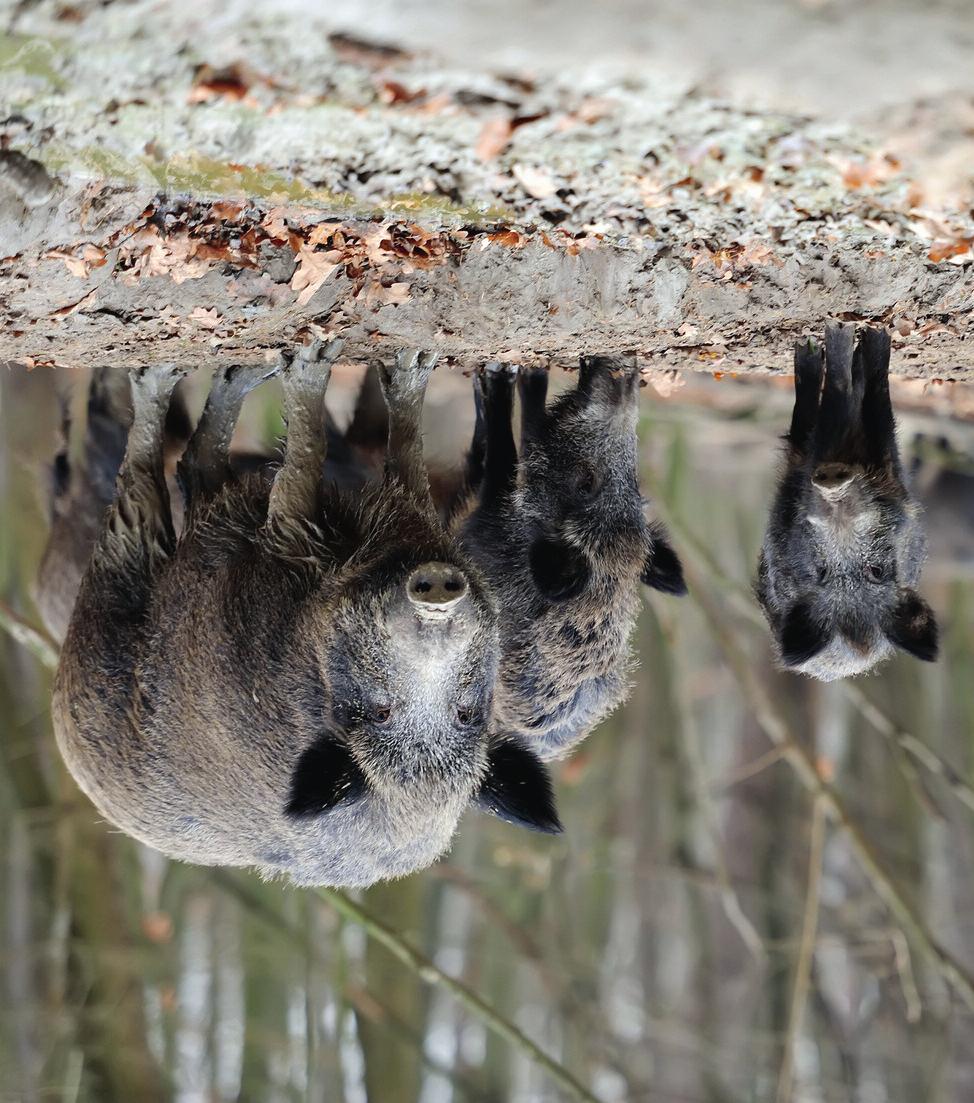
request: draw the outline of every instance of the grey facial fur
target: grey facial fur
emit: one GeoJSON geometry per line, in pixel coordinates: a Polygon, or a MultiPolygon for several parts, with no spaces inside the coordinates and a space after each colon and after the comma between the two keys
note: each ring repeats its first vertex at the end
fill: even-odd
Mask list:
{"type": "Polygon", "coordinates": [[[638,610],[640,582],[672,594],[685,594],[682,569],[659,523],[648,523],[637,477],[638,370],[633,359],[587,358],[582,360],[576,388],[546,405],[547,372],[521,373],[522,437],[519,459],[511,428],[515,371],[504,365],[489,365],[477,381],[478,421],[468,462],[469,482],[479,491],[459,523],[463,543],[496,591],[501,611],[501,672],[494,708],[503,729],[519,733],[544,759],[563,756],[627,695],[629,674],[629,639],[638,610]]]}
{"type": "Polygon", "coordinates": [[[785,466],[774,502],[760,558],[756,594],[770,624],[781,666],[827,681],[866,672],[899,648],[929,662],[937,656],[937,624],[931,608],[916,591],[926,547],[917,505],[906,485],[898,451],[888,381],[890,338],[884,330],[866,328],[854,347],[855,327],[832,324],[826,328],[825,353],[812,339],[798,343],[795,355],[795,405],[786,444],[785,466]]]}
{"type": "Polygon", "coordinates": [[[380,365],[377,375],[390,413],[384,477],[348,476],[358,489],[350,494],[324,478],[328,444],[337,432],[326,423],[323,401],[338,342],[323,349],[315,343],[281,362],[288,432],[284,463],[240,475],[229,455],[230,434],[245,393],[267,376],[266,370],[239,368],[217,373],[202,419],[185,450],[178,474],[187,499],[181,530],[173,521],[163,463],[170,398],[182,372],[165,365],[132,372],[132,413],[92,389],[83,468],[74,472],[63,455],[54,515],[66,518],[51,540],[70,535],[72,515],[85,533],[50,552],[47,579],[85,550],[91,551],[73,606],[54,689],[53,716],[60,752],[81,786],[109,821],[172,857],[206,864],[251,866],[302,884],[363,885],[425,867],[447,848],[462,813],[472,803],[503,818],[543,830],[559,830],[545,768],[516,739],[490,729],[498,654],[497,612],[479,571],[439,523],[423,465],[419,418],[434,357],[401,354],[395,370],[380,365]],[[110,503],[88,548],[92,512],[99,517],[108,497],[110,503]],[[104,492],[114,470],[119,471],[113,499],[104,492]]]}

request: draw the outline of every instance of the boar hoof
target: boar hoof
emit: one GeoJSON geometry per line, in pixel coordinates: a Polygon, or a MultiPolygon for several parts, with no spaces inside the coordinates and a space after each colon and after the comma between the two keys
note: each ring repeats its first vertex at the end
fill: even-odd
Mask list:
{"type": "Polygon", "coordinates": [[[324,344],[317,338],[295,350],[282,350],[275,371],[280,374],[286,395],[298,395],[319,394],[326,388],[330,377],[331,366],[338,357],[343,346],[343,341],[335,338],[324,344]]]}
{"type": "Polygon", "coordinates": [[[483,371],[488,375],[493,376],[508,377],[513,380],[518,374],[519,367],[515,364],[500,362],[489,362],[484,365],[483,371]]]}
{"type": "Polygon", "coordinates": [[[381,386],[387,402],[392,403],[420,399],[423,395],[438,358],[436,353],[413,350],[400,350],[397,354],[394,368],[384,363],[377,363],[377,371],[381,386]]]}
{"type": "Polygon", "coordinates": [[[163,363],[134,368],[130,370],[130,379],[133,392],[149,400],[168,398],[180,380],[187,375],[189,369],[171,364],[163,363]]]}
{"type": "Polygon", "coordinates": [[[265,364],[258,365],[236,365],[220,368],[214,377],[210,392],[211,396],[218,394],[225,394],[229,397],[243,397],[262,383],[276,375],[279,368],[279,363],[269,367],[265,364]]]}
{"type": "MultiPolygon", "coordinates": [[[[146,446],[153,449],[156,429],[166,415],[172,394],[180,380],[188,373],[188,369],[168,364],[156,364],[132,369],[129,374],[135,425],[152,427],[146,446]]],[[[140,427],[135,435],[141,438],[144,429],[140,427]]]]}

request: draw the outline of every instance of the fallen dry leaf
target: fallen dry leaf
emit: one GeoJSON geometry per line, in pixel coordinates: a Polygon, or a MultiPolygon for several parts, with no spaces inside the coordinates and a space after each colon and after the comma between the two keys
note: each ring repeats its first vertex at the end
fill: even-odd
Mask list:
{"type": "Polygon", "coordinates": [[[372,281],[364,291],[359,293],[356,297],[360,301],[364,300],[367,305],[375,306],[400,305],[408,301],[410,297],[410,288],[407,282],[397,282],[387,286],[383,285],[380,281],[372,281]]]}
{"type": "Polygon", "coordinates": [[[51,313],[51,318],[60,318],[68,316],[76,312],[96,294],[98,288],[93,288],[75,302],[59,308],[51,313]]]}
{"type": "Polygon", "coordinates": [[[77,278],[82,279],[88,278],[89,270],[88,265],[84,259],[75,256],[73,252],[69,252],[65,250],[53,249],[44,254],[44,259],[54,259],[63,261],[66,267],[71,274],[77,278]]]}
{"type": "Polygon", "coordinates": [[[414,103],[426,97],[427,93],[426,88],[410,89],[398,81],[386,79],[378,82],[380,102],[388,105],[407,104],[414,103]]]}
{"type": "Polygon", "coordinates": [[[508,247],[519,247],[522,243],[522,236],[516,231],[510,230],[488,234],[486,240],[495,243],[508,247]]]}
{"type": "Polygon", "coordinates": [[[217,328],[222,320],[221,316],[215,308],[205,308],[197,306],[189,315],[189,320],[195,323],[204,329],[213,330],[217,328]]]}
{"type": "Polygon", "coordinates": [[[502,153],[509,143],[513,130],[510,117],[495,117],[487,121],[482,128],[475,146],[475,156],[482,162],[488,162],[493,160],[502,153]]]}
{"type": "Polygon", "coordinates": [[[839,165],[842,173],[842,180],[846,187],[852,190],[856,190],[866,187],[872,187],[885,181],[896,175],[901,170],[901,165],[897,158],[890,153],[874,155],[869,161],[851,161],[839,165]]]}
{"type": "Polygon", "coordinates": [[[253,76],[240,63],[234,63],[228,66],[217,68],[207,64],[199,65],[194,76],[194,83],[187,97],[187,103],[194,104],[220,98],[238,101],[245,99],[253,81],[253,76]]]}
{"type": "Polygon", "coordinates": [[[371,68],[380,68],[394,62],[408,60],[412,55],[402,48],[384,43],[369,41],[347,33],[336,32],[328,35],[328,41],[337,56],[347,62],[371,68]]]}
{"type": "Polygon", "coordinates": [[[557,192],[557,186],[549,174],[542,169],[515,163],[510,171],[528,194],[537,199],[544,199],[549,198],[557,192]]]}
{"type": "Polygon", "coordinates": [[[298,254],[298,265],[292,277],[290,285],[292,290],[299,292],[296,303],[303,306],[307,304],[331,274],[339,266],[333,251],[316,252],[313,247],[304,246],[298,254]]]}
{"type": "Polygon", "coordinates": [[[927,255],[929,260],[936,263],[946,260],[950,261],[970,254],[974,242],[974,238],[956,238],[949,240],[937,240],[932,243],[927,255]]]}

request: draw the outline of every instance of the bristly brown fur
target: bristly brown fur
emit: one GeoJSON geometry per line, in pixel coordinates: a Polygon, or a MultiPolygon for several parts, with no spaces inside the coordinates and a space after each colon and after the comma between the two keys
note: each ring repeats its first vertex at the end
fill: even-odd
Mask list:
{"type": "MultiPolygon", "coordinates": [[[[305,884],[363,885],[427,866],[447,847],[461,814],[470,803],[528,826],[554,831],[558,825],[544,771],[526,748],[490,730],[498,645],[496,607],[479,573],[438,521],[429,503],[418,422],[432,359],[407,357],[381,381],[394,421],[386,476],[373,481],[349,467],[342,475],[350,490],[324,483],[323,397],[332,349],[314,347],[283,361],[290,444],[282,463],[248,475],[236,472],[228,452],[229,436],[242,396],[262,375],[218,372],[204,413],[180,466],[186,521],[180,530],[173,520],[163,468],[167,406],[178,372],[159,365],[133,375],[135,413],[124,455],[103,446],[109,437],[124,442],[118,417],[90,418],[85,448],[90,464],[103,457],[102,485],[118,484],[109,506],[69,471],[63,481],[81,539],[70,539],[46,561],[75,564],[76,594],[56,679],[52,711],[59,745],[70,771],[108,820],[174,858],[213,864],[246,865],[305,884]],[[434,568],[461,595],[446,606],[429,606],[409,588],[413,575],[434,568]]],[[[71,524],[52,533],[52,542],[73,534],[71,524]]]]}

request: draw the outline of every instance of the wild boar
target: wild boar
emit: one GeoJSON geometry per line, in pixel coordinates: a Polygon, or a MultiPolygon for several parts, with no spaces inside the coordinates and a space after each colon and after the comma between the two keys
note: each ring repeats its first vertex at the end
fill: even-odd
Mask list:
{"type": "Polygon", "coordinates": [[[492,363],[476,378],[477,420],[468,460],[469,482],[475,492],[456,522],[463,544],[497,594],[501,615],[501,665],[494,709],[502,728],[518,733],[545,760],[565,755],[626,696],[630,671],[629,639],[638,613],[640,583],[671,594],[685,594],[682,567],[660,523],[648,521],[638,479],[637,429],[639,373],[634,358],[591,357],[582,359],[576,387],[547,405],[547,371],[540,369],[519,373],[523,434],[519,456],[511,425],[516,368],[492,363]]]}
{"type": "MultiPolygon", "coordinates": [[[[351,495],[325,480],[324,393],[340,343],[315,344],[281,360],[288,440],[281,465],[235,477],[228,444],[243,397],[268,372],[244,367],[219,372],[179,467],[186,500],[182,531],[176,533],[163,470],[164,424],[179,370],[160,364],[132,372],[132,418],[111,504],[104,516],[76,597],[55,681],[52,713],[57,739],[68,768],[105,817],[128,833],[175,858],[206,864],[251,866],[300,884],[363,885],[425,867],[444,851],[470,802],[491,813],[540,830],[560,830],[546,770],[519,739],[490,725],[498,656],[497,612],[481,575],[436,517],[422,456],[420,416],[434,356],[400,354],[395,370],[380,365],[378,376],[390,412],[384,475],[351,495]]],[[[121,437],[108,409],[99,410],[96,397],[87,436],[87,480],[102,484],[121,437]]],[[[68,469],[60,480],[62,496],[80,506],[68,469]]]]}
{"type": "Polygon", "coordinates": [[[898,648],[928,662],[937,658],[938,630],[933,611],[916,589],[926,551],[919,509],[904,480],[889,389],[890,336],[883,330],[867,327],[855,345],[855,326],[834,324],[826,327],[824,358],[821,347],[813,340],[800,341],[795,351],[795,404],[786,443],[785,463],[760,554],[756,592],[772,632],[781,666],[826,681],[866,672],[898,648]]]}

